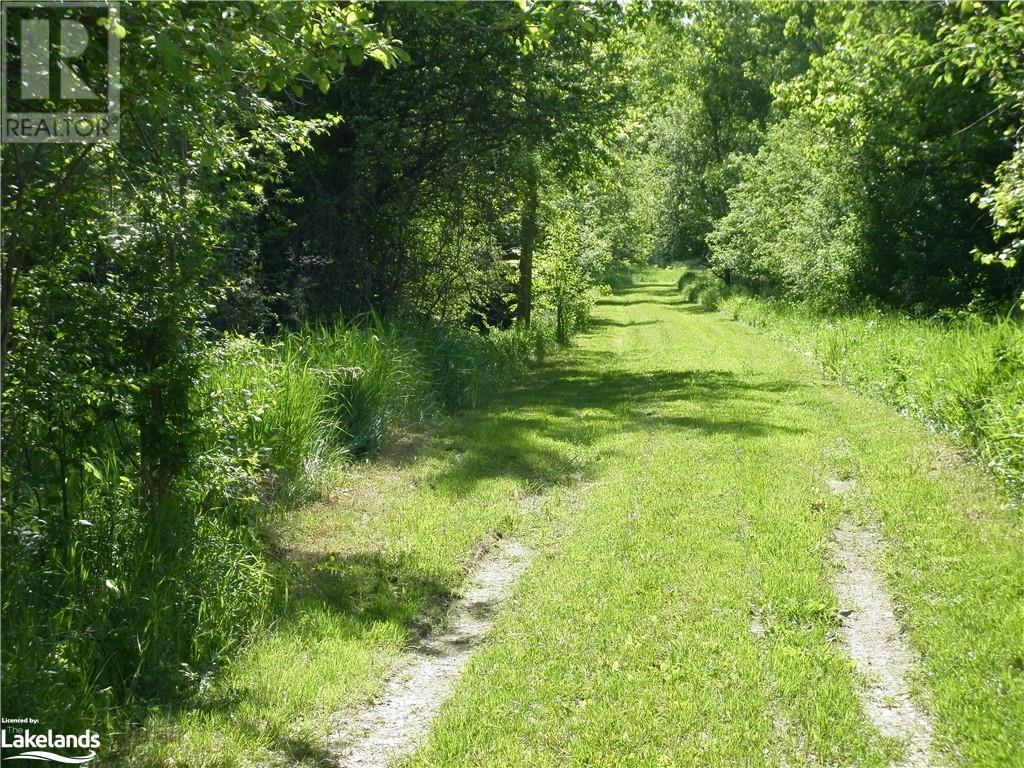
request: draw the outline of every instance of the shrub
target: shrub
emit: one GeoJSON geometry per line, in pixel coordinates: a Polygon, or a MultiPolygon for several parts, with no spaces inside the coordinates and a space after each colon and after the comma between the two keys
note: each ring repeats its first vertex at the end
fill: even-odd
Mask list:
{"type": "Polygon", "coordinates": [[[683,300],[699,304],[707,309],[716,309],[723,300],[732,293],[723,280],[707,269],[697,269],[687,268],[681,275],[677,284],[683,300]]]}
{"type": "MultiPolygon", "coordinates": [[[[118,720],[152,699],[169,700],[189,694],[236,647],[267,621],[278,582],[259,534],[271,512],[309,499],[339,459],[376,449],[396,423],[477,404],[542,351],[553,331],[540,321],[532,330],[491,331],[488,335],[430,324],[392,325],[371,317],[326,328],[307,328],[267,342],[232,335],[208,347],[188,401],[195,414],[189,463],[172,490],[173,503],[182,509],[175,531],[154,529],[140,504],[138,470],[118,434],[126,425],[114,422],[95,432],[89,452],[70,467],[20,474],[21,485],[36,492],[12,494],[2,510],[4,577],[18,588],[3,592],[4,704],[12,711],[30,712],[55,728],[95,728],[107,718],[118,720]],[[63,495],[50,485],[60,476],[67,477],[63,495]]],[[[44,465],[56,456],[40,450],[33,460],[44,465]]]]}
{"type": "Polygon", "coordinates": [[[759,152],[741,163],[741,182],[729,191],[729,213],[717,222],[709,237],[711,261],[718,271],[729,270],[737,280],[761,292],[801,301],[821,309],[850,308],[863,293],[859,281],[863,279],[866,263],[865,214],[860,173],[848,148],[828,140],[807,121],[792,117],[773,126],[759,152]]]}

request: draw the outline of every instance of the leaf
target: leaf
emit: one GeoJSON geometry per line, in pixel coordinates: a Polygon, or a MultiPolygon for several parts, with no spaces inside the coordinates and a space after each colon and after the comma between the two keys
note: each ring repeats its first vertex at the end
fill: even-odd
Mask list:
{"type": "Polygon", "coordinates": [[[393,63],[392,59],[384,49],[376,48],[369,51],[368,55],[382,64],[386,68],[390,69],[393,63]]]}
{"type": "Polygon", "coordinates": [[[86,471],[98,480],[103,481],[103,476],[99,469],[89,460],[83,460],[83,467],[85,471],[86,471]]]}

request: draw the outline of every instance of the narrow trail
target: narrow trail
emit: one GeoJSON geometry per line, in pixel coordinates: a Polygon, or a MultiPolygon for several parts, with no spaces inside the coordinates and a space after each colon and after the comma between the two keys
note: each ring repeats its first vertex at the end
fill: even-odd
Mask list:
{"type": "MultiPolygon", "coordinates": [[[[342,736],[342,766],[648,766],[862,766],[924,768],[956,764],[1013,765],[1013,738],[998,725],[969,746],[981,760],[947,760],[960,751],[957,734],[1007,707],[1018,717],[1019,700],[985,694],[998,673],[995,652],[956,667],[963,634],[955,629],[967,623],[1003,632],[982,601],[946,609],[944,565],[969,568],[973,557],[1021,534],[996,514],[999,499],[960,470],[930,471],[941,445],[916,424],[826,381],[803,359],[728,318],[681,302],[665,271],[652,270],[654,282],[620,290],[600,302],[592,330],[569,353],[550,359],[491,411],[459,418],[455,433],[461,448],[450,470],[465,494],[509,482],[550,496],[522,522],[521,540],[546,554],[531,565],[531,579],[494,632],[466,606],[457,608],[452,630],[402,663],[378,700],[352,715],[342,736]],[[590,489],[580,506],[565,501],[581,483],[590,489]],[[966,691],[973,696],[967,716],[954,698],[966,691]],[[979,528],[977,510],[984,507],[993,517],[979,528]],[[870,487],[871,507],[854,503],[870,487]]],[[[465,600],[498,603],[511,582],[471,590],[465,600]]],[[[1019,581],[1012,562],[1004,556],[985,578],[1019,581]]],[[[999,634],[989,648],[1012,647],[1012,641],[999,634]]]]}
{"type": "Polygon", "coordinates": [[[487,407],[443,421],[412,455],[355,468],[351,486],[295,522],[288,552],[310,573],[305,612],[253,652],[249,676],[228,692],[234,707],[215,719],[197,717],[192,744],[239,743],[258,738],[278,766],[429,768],[663,768],[667,766],[721,768],[1024,768],[1024,534],[1015,511],[975,467],[942,460],[946,445],[922,425],[826,380],[805,358],[726,316],[681,302],[672,271],[653,269],[598,302],[592,327],[572,349],[552,355],[487,407]],[[467,553],[498,530],[505,535],[460,589],[467,553]],[[418,620],[449,604],[448,627],[417,645],[418,620]]]}

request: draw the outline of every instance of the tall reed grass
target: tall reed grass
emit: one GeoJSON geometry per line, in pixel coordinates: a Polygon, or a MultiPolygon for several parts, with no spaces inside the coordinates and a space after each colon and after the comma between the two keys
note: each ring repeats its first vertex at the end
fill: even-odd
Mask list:
{"type": "MultiPolygon", "coordinates": [[[[55,730],[91,728],[111,732],[152,701],[173,701],[196,689],[238,645],[264,625],[273,613],[281,582],[259,532],[273,513],[315,497],[340,461],[377,449],[397,424],[478,404],[542,352],[546,337],[540,329],[495,331],[486,336],[469,331],[421,324],[395,325],[364,317],[357,322],[305,329],[265,341],[235,335],[210,346],[190,398],[197,417],[189,465],[175,486],[174,501],[182,510],[169,559],[147,560],[147,521],[140,505],[137,463],[117,439],[98,441],[88,461],[66,476],[71,507],[51,510],[59,494],[40,493],[16,509],[4,509],[3,710],[36,718],[55,730]]],[[[108,431],[114,436],[126,425],[110,424],[108,431]]]]}

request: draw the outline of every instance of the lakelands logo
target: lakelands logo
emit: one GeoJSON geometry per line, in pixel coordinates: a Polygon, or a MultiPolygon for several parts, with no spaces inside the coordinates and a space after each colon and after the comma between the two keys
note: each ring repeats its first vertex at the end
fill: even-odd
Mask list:
{"type": "MultiPolygon", "coordinates": [[[[49,761],[69,765],[84,765],[95,759],[100,745],[99,735],[87,729],[84,733],[69,735],[55,732],[51,729],[44,732],[35,733],[28,727],[9,728],[5,724],[24,720],[4,718],[5,726],[0,734],[0,746],[5,752],[9,750],[23,750],[15,754],[6,755],[3,760],[17,760],[49,761]],[[73,750],[78,753],[70,755],[58,753],[51,750],[73,750]]],[[[34,722],[30,718],[23,721],[34,722]]]]}
{"type": "Polygon", "coordinates": [[[0,139],[6,143],[88,143],[116,141],[119,135],[119,40],[128,32],[120,23],[118,3],[106,0],[4,0],[0,12],[0,113],[0,139]]]}

